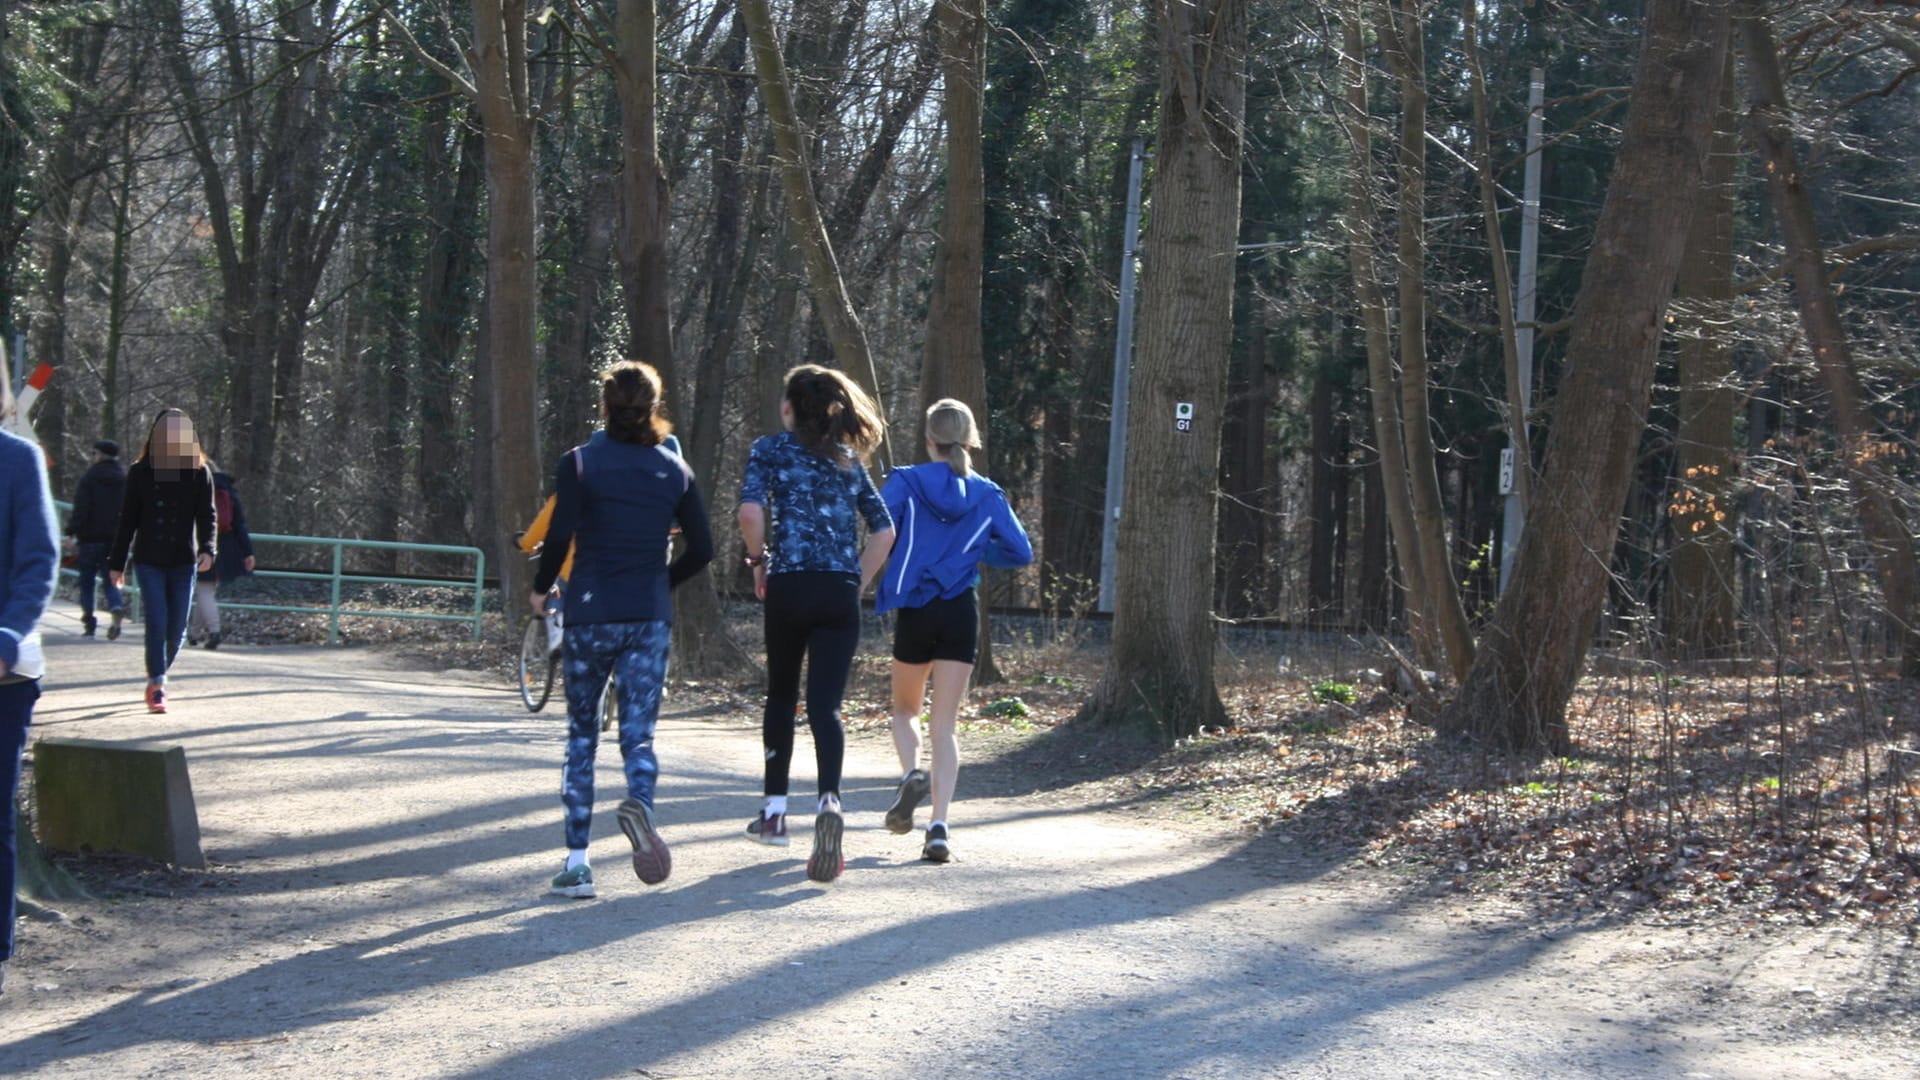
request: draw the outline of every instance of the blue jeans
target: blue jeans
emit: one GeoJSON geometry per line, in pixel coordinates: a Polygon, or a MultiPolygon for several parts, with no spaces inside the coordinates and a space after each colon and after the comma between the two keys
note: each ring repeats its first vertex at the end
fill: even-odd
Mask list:
{"type": "Polygon", "coordinates": [[[16,872],[15,828],[16,802],[22,766],[22,754],[35,703],[40,693],[37,679],[20,682],[0,685],[0,777],[4,777],[4,801],[0,803],[4,820],[0,822],[0,914],[5,918],[0,924],[0,963],[12,958],[14,944],[16,872]]]}
{"type": "Polygon", "coordinates": [[[134,568],[141,592],[145,626],[145,643],[147,672],[150,680],[163,683],[168,670],[185,641],[196,570],[193,564],[174,567],[160,567],[135,563],[134,568]]]}
{"type": "Polygon", "coordinates": [[[652,809],[658,768],[653,742],[671,641],[670,623],[660,620],[565,627],[565,686],[570,726],[563,777],[566,846],[573,851],[587,848],[594,797],[594,765],[599,736],[600,698],[610,676],[615,679],[619,719],[620,748],[624,761],[628,796],[652,809]]]}
{"type": "Polygon", "coordinates": [[[96,579],[104,584],[107,596],[107,607],[110,612],[124,611],[125,602],[122,590],[114,584],[104,571],[110,545],[103,543],[82,543],[77,546],[75,569],[78,575],[79,600],[84,617],[91,618],[95,615],[96,579]]]}

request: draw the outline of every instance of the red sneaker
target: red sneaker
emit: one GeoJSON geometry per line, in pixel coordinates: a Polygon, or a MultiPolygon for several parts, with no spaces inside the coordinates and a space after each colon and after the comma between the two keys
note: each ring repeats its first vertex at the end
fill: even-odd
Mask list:
{"type": "Polygon", "coordinates": [[[147,707],[149,712],[155,714],[164,714],[168,711],[167,707],[165,685],[155,683],[147,686],[145,698],[147,707]]]}

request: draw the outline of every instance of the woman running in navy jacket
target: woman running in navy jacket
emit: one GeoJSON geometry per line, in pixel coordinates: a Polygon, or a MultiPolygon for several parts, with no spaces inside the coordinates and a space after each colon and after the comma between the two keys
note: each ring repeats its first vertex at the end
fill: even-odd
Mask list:
{"type": "Polygon", "coordinates": [[[564,620],[565,685],[569,722],[562,792],[567,860],[548,886],[552,894],[580,899],[596,895],[588,854],[601,695],[612,676],[618,705],[619,743],[625,765],[626,797],[617,807],[616,818],[631,845],[633,870],[645,885],[663,882],[672,870],[669,848],[656,830],[654,808],[658,766],[653,741],[670,648],[671,590],[705,568],[714,553],[708,520],[695,478],[681,457],[666,445],[669,424],[659,416],[661,381],[656,369],[632,359],[610,367],[601,381],[605,430],[561,457],[556,467],[556,504],[528,603],[537,615],[544,615],[550,590],[572,550],[573,566],[564,620]],[[686,546],[679,557],[668,563],[670,530],[678,523],[686,546]]]}
{"type": "Polygon", "coordinates": [[[1024,567],[1034,558],[1030,540],[999,486],[972,470],[969,450],[981,446],[975,419],[965,403],[945,398],[929,408],[925,425],[929,463],[893,472],[882,495],[899,531],[879,588],[877,611],[897,610],[892,675],[893,733],[903,772],[895,804],[886,814],[887,829],[899,835],[912,832],[915,808],[931,794],[933,806],[921,857],[937,863],[950,859],[947,817],[958,774],[957,716],[976,659],[979,616],[977,593],[981,564],[1002,568],[1024,567]],[[921,737],[918,721],[930,677],[933,689],[930,723],[932,773],[919,768],[921,737]]]}

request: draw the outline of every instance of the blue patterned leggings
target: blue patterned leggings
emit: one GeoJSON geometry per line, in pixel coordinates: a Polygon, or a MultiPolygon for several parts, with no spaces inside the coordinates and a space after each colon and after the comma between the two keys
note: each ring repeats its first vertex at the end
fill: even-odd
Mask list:
{"type": "Polygon", "coordinates": [[[620,747],[624,761],[628,796],[652,808],[658,768],[653,742],[667,666],[671,636],[669,622],[658,620],[564,627],[565,687],[570,725],[562,787],[567,848],[575,850],[587,848],[595,793],[594,766],[599,737],[600,698],[610,676],[614,678],[618,703],[620,747]]]}

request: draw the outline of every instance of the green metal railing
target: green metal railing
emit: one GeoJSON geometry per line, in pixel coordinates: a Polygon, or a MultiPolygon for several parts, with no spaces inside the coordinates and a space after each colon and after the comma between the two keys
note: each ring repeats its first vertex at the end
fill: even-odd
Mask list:
{"type": "MultiPolygon", "coordinates": [[[[255,544],[283,544],[325,548],[330,554],[329,572],[260,569],[254,575],[266,579],[320,582],[329,585],[329,603],[325,606],[219,601],[220,609],[288,613],[326,614],[329,619],[328,644],[338,644],[341,617],[402,619],[470,623],[474,641],[482,639],[486,564],[485,551],[475,547],[257,533],[250,534],[255,544]],[[471,581],[346,573],[344,569],[347,549],[388,551],[473,557],[474,569],[471,581]],[[386,584],[406,587],[469,590],[473,593],[471,614],[374,609],[342,606],[344,584],[386,584]]],[[[131,573],[126,582],[129,601],[137,599],[137,586],[131,573]]],[[[63,517],[72,511],[69,503],[55,502],[63,517]]],[[[62,575],[75,574],[63,568],[62,575]]]]}

